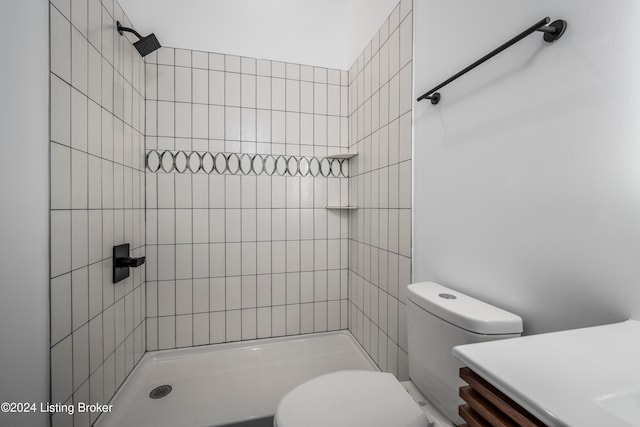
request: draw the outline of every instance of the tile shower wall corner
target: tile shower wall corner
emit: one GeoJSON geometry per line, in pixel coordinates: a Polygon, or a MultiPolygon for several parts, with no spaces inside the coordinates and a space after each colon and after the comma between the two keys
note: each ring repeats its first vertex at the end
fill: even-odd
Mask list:
{"type": "Polygon", "coordinates": [[[351,214],[349,230],[349,329],[382,370],[393,373],[401,380],[408,380],[406,313],[406,286],[411,282],[411,257],[412,79],[413,17],[411,0],[401,0],[349,70],[349,115],[350,149],[359,153],[352,165],[349,180],[350,203],[360,208],[351,214]]]}
{"type": "Polygon", "coordinates": [[[348,74],[344,71],[198,51],[164,48],[146,57],[146,151],[149,158],[146,175],[147,311],[147,350],[165,349],[341,329],[347,328],[348,213],[325,209],[327,203],[347,203],[348,183],[340,163],[324,160],[326,154],[348,150],[348,74]]]}
{"type": "MultiPolygon", "coordinates": [[[[51,238],[51,399],[53,403],[108,402],[145,352],[145,267],[134,269],[128,279],[115,285],[111,281],[111,251],[114,244],[131,243],[133,256],[145,256],[144,193],[144,151],[145,83],[144,64],[131,43],[115,31],[116,19],[130,26],[120,6],[112,0],[52,0],[50,4],[50,76],[51,114],[50,144],[51,198],[50,204],[51,238]]],[[[90,426],[98,414],[76,413],[72,415],[60,413],[52,416],[53,426],[90,426]]]]}

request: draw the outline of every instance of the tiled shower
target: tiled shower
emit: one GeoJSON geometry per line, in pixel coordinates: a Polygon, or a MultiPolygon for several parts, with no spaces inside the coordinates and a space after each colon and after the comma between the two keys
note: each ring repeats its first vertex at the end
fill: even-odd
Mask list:
{"type": "Polygon", "coordinates": [[[347,328],[348,211],[326,209],[327,204],[338,205],[348,202],[347,165],[338,160],[323,160],[329,152],[346,151],[348,129],[347,96],[347,72],[258,59],[178,49],[163,48],[147,59],[147,147],[149,162],[147,174],[147,305],[148,349],[160,349],[342,329],[347,328]]]}
{"type": "MultiPolygon", "coordinates": [[[[146,351],[345,329],[349,329],[380,368],[407,380],[406,296],[403,290],[411,280],[412,2],[401,0],[349,71],[184,49],[163,48],[142,60],[130,42],[115,31],[115,20],[132,27],[117,1],[51,1],[51,352],[53,401],[108,401],[146,351]],[[132,256],[146,256],[146,263],[123,282],[114,285],[111,280],[112,246],[131,242],[132,256]],[[338,153],[358,153],[351,159],[331,159],[338,153]]],[[[87,414],[75,414],[74,425],[88,425],[95,420],[87,414]]],[[[54,425],[71,425],[63,413],[54,415],[54,425]]]]}
{"type": "MultiPolygon", "coordinates": [[[[91,0],[87,2],[53,1],[50,6],[51,56],[51,140],[50,144],[51,172],[51,282],[51,397],[53,402],[108,401],[146,351],[145,292],[145,267],[134,269],[132,275],[124,281],[114,285],[111,278],[112,248],[115,244],[130,242],[133,256],[145,256],[144,129],[144,63],[130,43],[114,31],[115,21],[128,22],[118,3],[91,0]]],[[[74,425],[89,425],[97,414],[75,413],[74,425]]],[[[71,425],[67,413],[58,413],[53,417],[54,425],[71,425]]]]}
{"type": "Polygon", "coordinates": [[[401,1],[381,27],[350,69],[349,99],[350,103],[350,150],[359,153],[354,162],[349,182],[349,203],[359,207],[350,217],[349,295],[350,307],[349,329],[382,370],[396,374],[400,380],[408,380],[406,313],[406,287],[411,281],[411,223],[412,87],[413,25],[411,1],[401,1]]]}

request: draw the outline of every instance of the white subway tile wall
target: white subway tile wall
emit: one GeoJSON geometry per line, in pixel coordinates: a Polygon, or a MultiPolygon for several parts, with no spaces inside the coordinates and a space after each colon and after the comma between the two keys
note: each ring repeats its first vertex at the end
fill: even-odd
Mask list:
{"type": "Polygon", "coordinates": [[[406,316],[406,287],[411,281],[411,199],[412,107],[412,27],[413,23],[412,0],[401,0],[351,68],[349,72],[349,112],[350,150],[360,153],[350,163],[349,192],[349,204],[359,206],[359,210],[351,212],[349,232],[349,329],[382,370],[393,373],[401,380],[408,380],[406,316]]]}
{"type": "MultiPolygon", "coordinates": [[[[51,59],[50,79],[51,95],[50,140],[51,200],[50,204],[51,234],[51,398],[53,403],[108,402],[146,350],[145,266],[133,270],[129,279],[113,285],[111,275],[113,244],[131,243],[132,256],[145,256],[144,172],[145,64],[131,43],[115,31],[116,19],[130,27],[129,22],[117,2],[93,0],[66,1],[58,0],[50,3],[51,59]]],[[[79,413],[72,414],[53,414],[53,426],[90,426],[99,414],[79,413]]]]}
{"type": "MultiPolygon", "coordinates": [[[[341,329],[347,329],[348,239],[349,215],[346,211],[326,210],[327,200],[347,202],[348,198],[348,178],[275,174],[194,172],[182,169],[183,173],[146,170],[147,314],[147,350],[163,349],[341,329]]],[[[169,48],[162,48],[146,58],[146,150],[251,154],[321,157],[348,150],[348,73],[344,71],[220,54],[169,48]]]]}

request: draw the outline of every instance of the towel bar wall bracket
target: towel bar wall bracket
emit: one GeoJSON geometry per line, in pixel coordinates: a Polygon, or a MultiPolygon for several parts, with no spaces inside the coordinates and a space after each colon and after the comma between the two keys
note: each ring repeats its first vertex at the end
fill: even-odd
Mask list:
{"type": "Polygon", "coordinates": [[[543,40],[550,43],[559,39],[564,33],[567,27],[567,22],[563,20],[556,20],[550,23],[550,18],[546,17],[481,58],[422,95],[417,100],[418,102],[424,99],[429,99],[433,105],[438,104],[442,96],[437,91],[493,57],[536,31],[543,32],[543,40]]]}

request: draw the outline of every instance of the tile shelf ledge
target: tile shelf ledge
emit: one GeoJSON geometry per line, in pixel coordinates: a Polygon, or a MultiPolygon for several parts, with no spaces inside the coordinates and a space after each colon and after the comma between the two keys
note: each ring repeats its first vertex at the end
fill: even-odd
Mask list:
{"type": "Polygon", "coordinates": [[[354,157],[358,155],[358,153],[356,152],[348,152],[344,153],[340,153],[332,154],[326,156],[327,159],[349,159],[354,157]]]}

